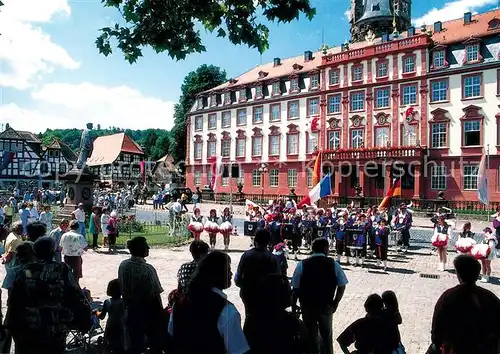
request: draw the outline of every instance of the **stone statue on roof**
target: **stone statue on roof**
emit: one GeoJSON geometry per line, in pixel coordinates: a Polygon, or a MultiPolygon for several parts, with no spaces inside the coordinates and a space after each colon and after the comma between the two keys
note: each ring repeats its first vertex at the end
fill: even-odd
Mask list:
{"type": "Polygon", "coordinates": [[[84,168],[87,160],[90,155],[91,155],[93,145],[92,140],[90,135],[90,131],[94,128],[92,123],[87,123],[86,128],[82,132],[80,144],[80,149],[78,158],[77,163],[77,168],[80,169],[84,168]]]}

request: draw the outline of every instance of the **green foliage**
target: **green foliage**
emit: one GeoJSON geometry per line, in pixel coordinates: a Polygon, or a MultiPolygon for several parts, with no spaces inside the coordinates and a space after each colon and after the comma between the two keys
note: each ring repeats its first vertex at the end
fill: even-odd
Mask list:
{"type": "Polygon", "coordinates": [[[304,14],[310,21],[316,13],[315,8],[311,7],[310,0],[128,0],[102,0],[105,7],[115,7],[121,14],[126,25],[118,23],[111,27],[101,28],[101,34],[95,42],[100,53],[106,56],[113,52],[111,40],[116,40],[118,49],[123,53],[126,60],[133,64],[142,55],[142,47],[150,46],[158,53],[166,51],[172,59],[181,60],[191,53],[200,53],[206,50],[202,42],[199,31],[196,27],[200,24],[211,32],[215,32],[218,37],[228,38],[232,44],[243,44],[256,49],[262,54],[268,47],[269,30],[267,26],[259,22],[259,18],[274,22],[290,22],[299,18],[299,14],[304,14]]]}
{"type": "MultiPolygon", "coordinates": [[[[116,127],[112,127],[102,130],[100,124],[97,124],[97,129],[91,130],[91,137],[94,139],[100,136],[108,135],[118,133],[123,131],[133,140],[139,145],[144,147],[144,150],[146,157],[152,160],[156,160],[168,153],[169,143],[165,143],[165,140],[170,141],[170,132],[160,129],[134,130],[129,129],[123,130],[116,127]]],[[[82,130],[78,129],[47,129],[45,132],[40,134],[39,137],[44,145],[48,145],[56,138],[61,140],[76,152],[79,148],[80,141],[82,130]]]]}
{"type": "Polygon", "coordinates": [[[118,228],[119,232],[124,234],[129,233],[142,232],[144,231],[143,224],[137,220],[133,220],[131,221],[122,222],[118,224],[118,228]]]}
{"type": "Polygon", "coordinates": [[[210,65],[202,65],[195,71],[190,72],[184,79],[181,89],[181,96],[178,103],[174,107],[174,125],[171,131],[171,136],[169,152],[175,162],[185,161],[186,155],[186,117],[195,102],[197,94],[215,87],[223,83],[227,80],[225,71],[216,66],[210,65]]]}

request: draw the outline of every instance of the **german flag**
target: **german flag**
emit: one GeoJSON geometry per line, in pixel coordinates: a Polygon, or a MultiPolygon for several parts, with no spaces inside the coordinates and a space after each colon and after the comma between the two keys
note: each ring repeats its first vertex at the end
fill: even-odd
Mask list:
{"type": "Polygon", "coordinates": [[[322,174],[322,152],[318,150],[316,157],[316,159],[314,165],[312,177],[312,185],[314,186],[318,184],[321,180],[322,174]]]}
{"type": "Polygon", "coordinates": [[[397,196],[401,196],[401,179],[397,179],[391,189],[389,190],[384,198],[380,204],[378,208],[380,211],[383,207],[384,208],[388,209],[390,205],[391,199],[393,197],[397,196]]]}

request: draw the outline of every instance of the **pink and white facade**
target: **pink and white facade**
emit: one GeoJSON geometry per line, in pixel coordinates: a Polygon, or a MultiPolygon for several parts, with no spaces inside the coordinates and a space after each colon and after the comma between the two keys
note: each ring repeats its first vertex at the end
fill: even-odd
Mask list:
{"type": "MultiPolygon", "coordinates": [[[[413,28],[398,36],[386,36],[314,53],[307,51],[303,56],[287,59],[275,59],[273,63],[264,64],[201,95],[188,116],[187,186],[191,188],[210,184],[210,156],[221,156],[224,163],[239,164],[242,178],[233,180],[233,192],[237,182],[242,182],[244,194],[288,194],[291,187],[298,194],[305,195],[312,187],[312,166],[316,149],[323,152],[324,170],[332,173],[334,195],[340,197],[352,197],[358,184],[366,197],[382,197],[394,178],[401,175],[404,198],[433,199],[442,189],[450,200],[476,200],[476,175],[480,158],[489,145],[492,200],[500,201],[500,158],[497,150],[500,146],[500,85],[500,10],[476,15],[465,14],[461,19],[435,24],[424,31],[413,28]]],[[[217,193],[229,192],[229,178],[219,178],[217,193]]]]}

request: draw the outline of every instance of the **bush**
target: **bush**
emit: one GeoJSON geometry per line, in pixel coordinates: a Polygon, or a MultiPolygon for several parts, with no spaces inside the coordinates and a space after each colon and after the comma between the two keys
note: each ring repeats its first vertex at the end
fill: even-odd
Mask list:
{"type": "Polygon", "coordinates": [[[120,233],[134,233],[143,232],[144,228],[143,224],[135,220],[130,220],[132,221],[127,221],[119,223],[118,228],[120,233]]]}

